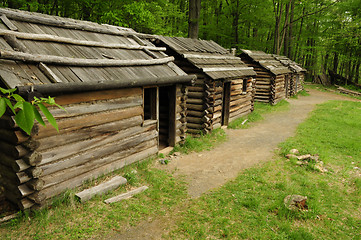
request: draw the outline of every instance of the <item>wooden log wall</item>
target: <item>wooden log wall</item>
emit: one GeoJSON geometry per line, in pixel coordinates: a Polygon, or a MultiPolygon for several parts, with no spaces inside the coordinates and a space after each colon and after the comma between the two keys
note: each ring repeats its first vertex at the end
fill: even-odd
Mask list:
{"type": "Polygon", "coordinates": [[[222,115],[223,97],[223,82],[219,80],[215,81],[208,78],[205,82],[205,115],[203,119],[203,124],[206,131],[210,131],[213,129],[221,126],[222,115]]]}
{"type": "Polygon", "coordinates": [[[283,99],[285,99],[286,95],[285,90],[285,75],[277,75],[273,80],[271,86],[271,102],[272,104],[276,104],[283,99]]]}
{"type": "Polygon", "coordinates": [[[0,166],[1,184],[5,189],[5,197],[17,206],[22,210],[30,208],[35,205],[40,204],[46,197],[39,192],[44,187],[44,182],[41,178],[42,170],[39,166],[41,161],[41,154],[39,154],[39,142],[25,133],[17,127],[12,115],[4,115],[0,120],[0,166]]]}
{"type": "MultiPolygon", "coordinates": [[[[202,71],[194,67],[194,65],[184,60],[178,60],[176,59],[175,63],[184,71],[188,74],[193,74],[197,76],[197,80],[193,86],[182,86],[181,91],[183,95],[182,98],[182,106],[184,106],[182,116],[181,120],[183,124],[181,132],[184,131],[184,138],[186,132],[193,135],[206,134],[210,129],[205,122],[209,122],[209,117],[206,116],[208,113],[206,105],[206,98],[207,94],[211,94],[206,92],[206,83],[210,79],[202,71]]],[[[177,92],[177,98],[179,97],[177,92]]]]}
{"type": "Polygon", "coordinates": [[[304,90],[304,83],[305,77],[305,73],[301,72],[299,73],[298,74],[296,78],[297,86],[296,93],[300,92],[300,91],[304,90]]]}
{"type": "Polygon", "coordinates": [[[246,78],[242,79],[232,80],[231,85],[230,111],[230,121],[250,113],[253,109],[254,105],[254,96],[255,92],[254,79],[252,78],[246,78]],[[246,90],[247,91],[243,92],[243,81],[247,81],[247,85],[246,90]]]}
{"type": "Polygon", "coordinates": [[[264,68],[258,64],[253,62],[248,62],[247,65],[254,68],[254,70],[257,74],[255,84],[255,93],[254,100],[256,101],[268,103],[272,101],[272,92],[271,92],[273,80],[273,75],[268,71],[264,68]]]}
{"type": "Polygon", "coordinates": [[[297,79],[297,75],[294,73],[290,75],[289,88],[289,96],[294,96],[297,92],[296,86],[297,87],[296,83],[297,79]]]}
{"type": "Polygon", "coordinates": [[[143,125],[142,88],[134,88],[87,93],[83,93],[60,96],[56,98],[57,103],[65,107],[67,112],[55,108],[50,110],[58,122],[60,132],[58,133],[50,126],[44,127],[39,125],[39,132],[31,138],[41,143],[37,151],[43,158],[36,166],[42,173],[40,178],[43,182],[43,188],[38,192],[48,200],[68,189],[81,185],[84,181],[115,170],[154,154],[158,151],[158,143],[157,121],[151,121],[143,125]]]}
{"type": "Polygon", "coordinates": [[[184,143],[186,137],[187,125],[186,126],[187,108],[186,103],[188,96],[187,97],[188,91],[187,86],[183,84],[177,84],[176,87],[176,117],[175,121],[176,129],[176,136],[175,143],[184,143]]]}

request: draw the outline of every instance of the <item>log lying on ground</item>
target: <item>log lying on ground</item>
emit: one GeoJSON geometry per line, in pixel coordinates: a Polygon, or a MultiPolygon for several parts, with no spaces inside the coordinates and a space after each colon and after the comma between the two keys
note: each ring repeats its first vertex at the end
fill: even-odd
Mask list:
{"type": "Polygon", "coordinates": [[[116,176],[108,181],[100,184],[96,186],[89,189],[86,189],[81,192],[78,193],[74,196],[78,197],[81,202],[84,202],[89,200],[96,195],[100,195],[108,192],[115,189],[121,185],[123,185],[127,183],[127,181],[124,177],[118,176],[116,176]]]}
{"type": "Polygon", "coordinates": [[[120,201],[126,199],[130,198],[135,195],[140,193],[148,189],[148,187],[146,186],[142,186],[142,187],[135,189],[126,193],[124,193],[119,195],[105,200],[104,202],[108,204],[120,201]]]}

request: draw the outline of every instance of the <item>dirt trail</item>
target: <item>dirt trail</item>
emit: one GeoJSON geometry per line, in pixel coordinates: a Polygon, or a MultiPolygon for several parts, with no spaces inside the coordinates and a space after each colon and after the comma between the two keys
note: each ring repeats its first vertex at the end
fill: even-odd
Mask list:
{"type": "MultiPolygon", "coordinates": [[[[289,99],[291,110],[273,113],[266,115],[264,120],[253,124],[251,128],[247,129],[231,130],[226,129],[229,140],[212,150],[199,153],[192,153],[188,155],[183,155],[173,160],[167,166],[161,165],[161,169],[176,170],[174,174],[184,175],[186,181],[189,185],[188,192],[191,197],[195,198],[208,191],[218,187],[230,180],[235,178],[241,170],[248,168],[262,162],[271,160],[277,145],[295,134],[296,127],[307,118],[310,112],[314,109],[316,104],[322,103],[331,100],[355,100],[342,96],[327,92],[322,92],[315,90],[309,89],[310,96],[302,97],[298,99],[289,99]]],[[[165,220],[156,219],[142,222],[139,226],[128,229],[122,235],[118,235],[113,239],[160,239],[164,228],[170,227],[170,224],[163,224],[169,220],[165,220]]]]}

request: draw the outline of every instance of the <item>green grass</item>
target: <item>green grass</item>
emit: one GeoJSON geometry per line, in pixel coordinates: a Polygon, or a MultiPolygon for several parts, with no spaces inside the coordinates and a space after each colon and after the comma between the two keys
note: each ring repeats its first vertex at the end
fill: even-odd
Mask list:
{"type": "MultiPolygon", "coordinates": [[[[0,226],[0,239],[87,239],[95,237],[102,239],[109,234],[119,231],[124,230],[127,226],[136,224],[140,221],[148,217],[157,215],[165,215],[173,207],[179,205],[182,200],[187,198],[186,187],[185,183],[180,179],[172,176],[168,173],[152,167],[154,160],[149,160],[126,167],[111,175],[118,174],[127,178],[128,184],[110,193],[103,196],[98,196],[83,204],[79,203],[75,198],[75,190],[65,192],[62,196],[54,200],[54,204],[49,208],[38,211],[32,213],[24,212],[17,218],[0,226]],[[108,205],[103,202],[107,198],[114,196],[133,188],[144,185],[149,186],[148,190],[127,200],[108,205]]],[[[108,175],[93,181],[89,181],[87,185],[91,186],[104,179],[112,176],[108,175]]]]}
{"type": "Polygon", "coordinates": [[[361,107],[360,103],[333,101],[319,106],[309,119],[298,128],[296,137],[290,139],[281,145],[280,156],[276,156],[275,160],[242,172],[235,180],[208,195],[204,195],[199,199],[191,201],[187,206],[187,210],[183,212],[175,230],[167,238],[172,239],[361,239],[361,184],[360,171],[353,167],[361,167],[361,107]],[[287,161],[283,156],[292,148],[297,148],[303,153],[320,154],[320,158],[330,171],[326,173],[321,173],[310,168],[296,165],[293,161],[287,161]],[[283,200],[288,194],[300,194],[308,197],[308,211],[293,212],[284,207],[283,200]]]}
{"type": "Polygon", "coordinates": [[[175,146],[172,152],[179,152],[187,154],[193,151],[198,152],[206,150],[210,150],[216,146],[218,144],[225,141],[227,139],[225,131],[219,128],[212,131],[212,132],[208,134],[202,135],[199,137],[187,136],[185,140],[184,144],[175,146]]]}
{"type": "Polygon", "coordinates": [[[301,90],[303,91],[300,91],[296,94],[290,97],[293,99],[298,99],[299,96],[310,96],[310,94],[305,90],[301,90]]]}
{"type": "MultiPolygon", "coordinates": [[[[338,92],[337,87],[335,86],[324,86],[320,84],[310,84],[306,85],[306,88],[315,89],[319,91],[325,92],[329,92],[331,91],[336,94],[349,97],[351,98],[360,99],[361,101],[361,97],[345,94],[338,92]]],[[[351,86],[348,86],[348,87],[342,86],[349,89],[353,90],[355,89],[349,88],[351,86]]]]}
{"type": "MultiPolygon", "coordinates": [[[[61,197],[57,199],[52,207],[32,213],[25,212],[19,217],[0,226],[0,239],[84,239],[95,238],[102,239],[136,224],[145,219],[161,217],[176,224],[174,229],[163,236],[167,239],[361,239],[361,171],[355,168],[361,166],[361,103],[332,101],[318,106],[308,119],[298,127],[296,136],[281,144],[279,152],[275,156],[274,160],[241,172],[237,178],[218,189],[198,199],[191,199],[187,196],[185,183],[181,179],[166,172],[152,167],[154,160],[150,160],[128,166],[115,173],[126,177],[130,183],[104,196],[99,196],[81,205],[74,197],[74,191],[68,191],[61,197]],[[293,148],[297,148],[302,153],[319,154],[329,172],[321,173],[312,168],[296,165],[294,161],[285,160],[284,156],[293,148]],[[308,211],[293,212],[284,207],[283,200],[288,194],[298,194],[307,196],[308,211]],[[150,187],[147,191],[125,201],[109,205],[103,203],[104,199],[143,185],[150,187]]],[[[187,140],[185,152],[211,148],[226,138],[224,131],[220,129],[209,135],[187,140]],[[197,141],[208,142],[199,147],[197,141]]],[[[92,186],[112,175],[106,175],[99,179],[87,182],[87,186],[92,186]]],[[[259,112],[268,113],[267,109],[259,112]]]]}
{"type": "Polygon", "coordinates": [[[236,119],[233,121],[229,123],[228,128],[233,129],[248,128],[252,122],[256,122],[262,120],[264,115],[269,113],[289,110],[289,105],[291,104],[285,100],[283,100],[278,103],[279,104],[273,105],[267,103],[255,102],[254,109],[255,110],[246,116],[236,119]],[[247,119],[247,121],[242,126],[242,122],[247,119]]]}

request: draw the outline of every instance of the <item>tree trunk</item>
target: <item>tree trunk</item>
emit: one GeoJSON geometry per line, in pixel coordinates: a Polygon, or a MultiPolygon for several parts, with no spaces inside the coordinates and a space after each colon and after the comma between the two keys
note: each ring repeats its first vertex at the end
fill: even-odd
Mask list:
{"type": "Polygon", "coordinates": [[[295,59],[293,57],[292,51],[293,53],[293,28],[294,12],[295,4],[294,0],[290,0],[291,7],[290,12],[290,20],[288,30],[288,40],[287,38],[288,46],[288,53],[289,54],[285,55],[291,59],[295,59]]]}
{"type": "Polygon", "coordinates": [[[189,3],[189,10],[188,35],[189,38],[197,39],[198,38],[199,30],[199,22],[201,6],[201,0],[190,0],[189,3]]]}

